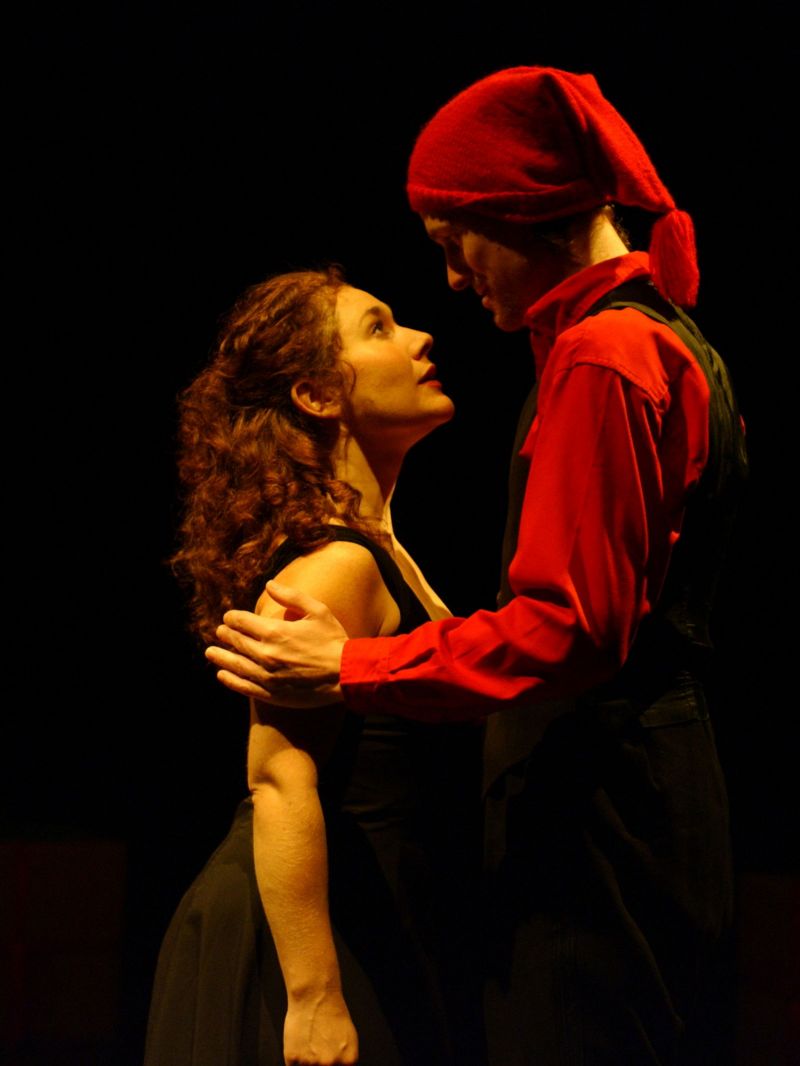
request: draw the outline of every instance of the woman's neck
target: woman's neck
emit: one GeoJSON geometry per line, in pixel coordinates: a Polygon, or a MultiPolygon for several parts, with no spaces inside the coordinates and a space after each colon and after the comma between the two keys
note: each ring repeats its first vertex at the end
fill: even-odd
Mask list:
{"type": "Polygon", "coordinates": [[[362,517],[376,519],[390,535],[392,531],[390,504],[403,458],[388,451],[376,451],[371,449],[369,455],[355,438],[345,435],[339,442],[333,457],[334,475],[361,493],[359,512],[362,517]]]}

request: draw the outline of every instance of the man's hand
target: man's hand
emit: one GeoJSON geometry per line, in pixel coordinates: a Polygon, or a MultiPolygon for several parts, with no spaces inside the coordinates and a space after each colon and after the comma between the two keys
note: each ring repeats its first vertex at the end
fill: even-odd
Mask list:
{"type": "Polygon", "coordinates": [[[210,646],[206,651],[206,657],[218,667],[217,678],[232,690],[264,702],[287,707],[312,708],[342,701],[339,677],[343,645],[348,638],[345,630],[328,608],[315,598],[271,581],[266,587],[272,599],[285,608],[283,618],[263,616],[243,611],[228,611],[216,634],[221,646],[210,646]]]}

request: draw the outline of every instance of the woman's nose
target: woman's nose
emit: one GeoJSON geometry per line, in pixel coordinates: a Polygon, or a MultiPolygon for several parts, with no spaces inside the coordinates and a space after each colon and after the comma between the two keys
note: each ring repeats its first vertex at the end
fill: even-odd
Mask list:
{"type": "Polygon", "coordinates": [[[431,349],[433,345],[433,338],[430,334],[420,331],[414,331],[415,335],[414,342],[412,348],[412,358],[419,359],[425,356],[431,349]]]}

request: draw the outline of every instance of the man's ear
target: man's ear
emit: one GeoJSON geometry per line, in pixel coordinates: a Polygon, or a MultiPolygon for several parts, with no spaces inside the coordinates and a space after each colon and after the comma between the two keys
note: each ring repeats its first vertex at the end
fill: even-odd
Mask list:
{"type": "Polygon", "coordinates": [[[302,413],[321,418],[337,418],[341,415],[342,407],[341,401],[338,391],[329,383],[322,383],[307,379],[294,383],[291,389],[291,396],[294,404],[302,413]]]}

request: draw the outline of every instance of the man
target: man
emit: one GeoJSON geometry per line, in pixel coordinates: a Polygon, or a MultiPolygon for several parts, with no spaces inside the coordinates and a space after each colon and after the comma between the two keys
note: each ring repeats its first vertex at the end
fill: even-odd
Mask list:
{"type": "Polygon", "coordinates": [[[724,366],[678,307],[694,304],[698,276],[691,219],[676,207],[638,140],[589,75],[521,66],[484,78],[447,103],[421,132],[410,159],[408,193],[430,236],[444,249],[450,286],[474,290],[500,330],[530,329],[538,385],[522,412],[512,468],[499,610],[429,624],[404,637],[349,641],[323,606],[272,584],[269,591],[297,620],[268,620],[230,611],[209,656],[230,688],[285,706],[315,706],[343,699],[356,713],[380,710],[431,721],[486,716],[487,841],[491,883],[487,1024],[492,1065],[715,1062],[715,1022],[708,992],[716,987],[718,950],[731,919],[727,805],[699,675],[710,645],[707,626],[721,552],[745,466],[741,426],[724,366]],[[615,203],[657,214],[648,254],[629,252],[612,214],[615,203]]]}

